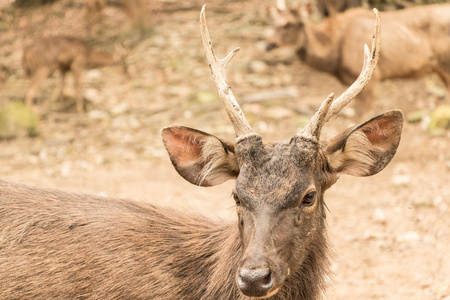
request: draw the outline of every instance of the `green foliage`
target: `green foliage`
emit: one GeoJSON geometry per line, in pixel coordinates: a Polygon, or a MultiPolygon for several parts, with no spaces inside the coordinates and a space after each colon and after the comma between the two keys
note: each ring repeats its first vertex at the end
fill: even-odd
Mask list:
{"type": "Polygon", "coordinates": [[[27,136],[33,137],[38,135],[38,125],[39,121],[38,118],[34,112],[22,102],[10,102],[3,107],[0,111],[0,138],[11,138],[27,136]]]}
{"type": "Polygon", "coordinates": [[[431,113],[430,118],[430,122],[428,126],[428,130],[432,133],[436,135],[441,135],[445,134],[445,131],[450,129],[450,105],[442,105],[438,107],[431,113]]]}

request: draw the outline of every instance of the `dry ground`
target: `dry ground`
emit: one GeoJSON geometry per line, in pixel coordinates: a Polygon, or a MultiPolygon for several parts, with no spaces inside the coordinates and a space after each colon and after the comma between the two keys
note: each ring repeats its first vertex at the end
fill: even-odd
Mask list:
{"type": "MultiPolygon", "coordinates": [[[[185,182],[173,169],[160,140],[160,128],[174,124],[189,126],[229,139],[233,138],[232,128],[224,112],[217,105],[218,99],[201,46],[198,19],[202,1],[148,2],[151,28],[142,42],[136,45],[128,58],[131,76],[126,78],[114,67],[84,73],[83,89],[89,112],[79,117],[74,111],[71,83],[67,85],[65,103],[55,102],[51,111],[42,112],[39,137],[0,141],[0,177],[36,185],[88,193],[114,195],[154,202],[183,209],[187,208],[235,219],[231,193],[232,181],[215,188],[200,188],[185,182]]],[[[416,124],[405,123],[402,141],[396,156],[383,172],[368,178],[342,177],[326,194],[329,210],[330,238],[335,248],[333,274],[327,294],[327,299],[450,299],[450,137],[433,137],[416,124]]],[[[267,140],[291,137],[330,92],[340,93],[344,88],[332,77],[312,70],[298,62],[288,49],[266,54],[263,40],[269,24],[261,1],[217,1],[207,1],[207,18],[216,52],[223,57],[232,47],[240,46],[241,50],[229,67],[229,80],[238,99],[247,102],[242,106],[253,128],[267,140]],[[284,96],[253,103],[252,99],[264,99],[264,92],[278,91],[284,96]]],[[[0,89],[0,104],[22,100],[27,83],[20,62],[23,46],[39,34],[73,34],[84,36],[82,9],[82,1],[68,0],[31,11],[13,10],[4,3],[0,15],[0,63],[10,68],[11,77],[0,89]]],[[[377,91],[377,103],[373,113],[399,108],[406,112],[427,108],[449,101],[449,96],[441,100],[433,91],[443,86],[434,76],[420,80],[384,82],[377,91]]],[[[118,8],[110,7],[106,11],[100,35],[90,39],[96,46],[111,50],[112,41],[117,37],[127,42],[134,39],[126,17],[118,8]]],[[[322,136],[329,138],[353,123],[351,118],[342,115],[329,123],[322,136]]],[[[59,78],[54,76],[47,80],[39,93],[38,102],[49,101],[59,78]]]]}

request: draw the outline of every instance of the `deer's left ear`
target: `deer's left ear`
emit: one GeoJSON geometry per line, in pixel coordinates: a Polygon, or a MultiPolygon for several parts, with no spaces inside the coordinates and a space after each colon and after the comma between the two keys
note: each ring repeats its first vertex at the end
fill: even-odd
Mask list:
{"type": "Polygon", "coordinates": [[[239,172],[239,167],[234,152],[234,144],[207,133],[186,127],[178,126],[164,128],[161,133],[165,147],[176,170],[186,180],[196,185],[203,186],[212,186],[220,184],[229,179],[236,178],[239,172]]]}
{"type": "Polygon", "coordinates": [[[332,169],[338,173],[349,174],[355,176],[368,176],[373,175],[381,171],[390,162],[396,151],[400,141],[403,122],[403,113],[398,110],[393,110],[378,116],[364,123],[348,129],[342,132],[328,142],[324,149],[327,155],[329,164],[332,169]]]}

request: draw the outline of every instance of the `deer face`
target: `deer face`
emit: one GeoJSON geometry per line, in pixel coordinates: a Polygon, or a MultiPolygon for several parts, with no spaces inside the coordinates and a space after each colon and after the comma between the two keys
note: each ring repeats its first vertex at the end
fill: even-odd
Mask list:
{"type": "Polygon", "coordinates": [[[303,11],[301,10],[290,8],[271,7],[266,11],[272,21],[274,26],[273,34],[267,38],[267,43],[266,50],[269,51],[276,48],[284,46],[293,46],[297,48],[303,48],[306,41],[305,25],[304,20],[303,11]]]}
{"type": "MultiPolygon", "coordinates": [[[[325,190],[335,183],[339,174],[348,174],[356,176],[368,176],[378,173],[389,163],[395,153],[400,140],[403,117],[401,111],[391,111],[342,132],[329,141],[319,141],[321,127],[361,90],[374,70],[378,56],[379,34],[379,18],[372,53],[366,52],[363,71],[355,84],[334,102],[332,94],[327,98],[305,128],[288,141],[263,144],[262,138],[251,129],[225,79],[225,68],[237,50],[232,51],[224,60],[219,60],[214,53],[207,29],[203,7],[201,15],[201,27],[204,46],[212,73],[219,90],[220,97],[234,126],[237,138],[235,144],[207,133],[184,127],[168,127],[162,130],[163,141],[175,168],[181,176],[191,183],[201,186],[217,185],[229,179],[237,180],[232,194],[236,204],[242,248],[239,265],[236,271],[236,285],[244,295],[257,298],[267,298],[283,290],[284,283],[294,277],[308,285],[309,280],[324,280],[320,278],[302,278],[308,269],[323,268],[324,254],[326,250],[325,206],[323,196],[325,190]]],[[[319,271],[314,274],[323,274],[319,271]]]]}
{"type": "Polygon", "coordinates": [[[240,171],[233,194],[237,206],[238,221],[243,247],[243,256],[237,274],[237,285],[245,295],[253,297],[269,297],[277,292],[291,272],[297,272],[308,253],[312,243],[319,237],[319,243],[324,235],[323,208],[321,179],[315,175],[321,175],[315,171],[318,146],[309,142],[300,143],[294,138],[288,143],[276,143],[268,145],[263,144],[259,136],[255,136],[237,143],[236,148],[240,171]]]}

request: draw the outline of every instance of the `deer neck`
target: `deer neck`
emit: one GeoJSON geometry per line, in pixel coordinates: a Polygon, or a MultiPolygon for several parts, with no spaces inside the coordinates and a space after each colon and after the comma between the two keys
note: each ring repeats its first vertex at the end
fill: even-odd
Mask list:
{"type": "Polygon", "coordinates": [[[297,50],[297,54],[300,58],[303,61],[310,66],[325,72],[334,73],[338,64],[338,39],[339,41],[338,33],[339,31],[334,27],[339,23],[331,21],[335,18],[329,18],[318,24],[315,24],[309,21],[305,22],[305,41],[302,46],[297,50]]]}
{"type": "Polygon", "coordinates": [[[117,63],[118,59],[117,59],[115,54],[111,53],[101,52],[102,51],[91,50],[88,55],[87,60],[87,65],[92,68],[101,67],[111,65],[117,63]]]}
{"type": "Polygon", "coordinates": [[[320,299],[320,295],[323,295],[326,287],[326,279],[328,278],[330,271],[329,271],[331,263],[329,257],[329,248],[326,230],[326,224],[324,227],[323,238],[316,240],[314,245],[310,245],[309,250],[302,264],[298,270],[288,277],[284,287],[280,292],[280,299],[299,299],[299,295],[302,295],[300,299],[320,299]]]}

